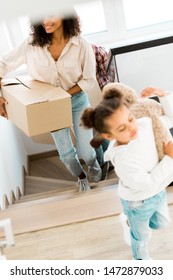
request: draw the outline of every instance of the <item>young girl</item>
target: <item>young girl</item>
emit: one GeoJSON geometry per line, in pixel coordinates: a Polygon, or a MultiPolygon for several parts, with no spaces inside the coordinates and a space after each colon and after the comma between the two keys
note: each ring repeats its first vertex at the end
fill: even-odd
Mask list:
{"type": "Polygon", "coordinates": [[[118,190],[124,212],[127,216],[130,227],[131,244],[133,259],[138,260],[145,260],[150,259],[148,251],[148,243],[151,233],[151,229],[157,229],[162,228],[168,225],[170,220],[165,189],[173,179],[173,142],[169,142],[165,144],[164,149],[165,156],[159,163],[154,136],[151,119],[146,117],[136,120],[123,99],[121,92],[115,89],[104,91],[104,99],[95,109],[89,108],[84,110],[82,117],[82,124],[88,128],[93,128],[99,132],[102,137],[111,141],[108,149],[105,154],[106,159],[111,161],[114,166],[119,179],[119,185],[118,190]]]}

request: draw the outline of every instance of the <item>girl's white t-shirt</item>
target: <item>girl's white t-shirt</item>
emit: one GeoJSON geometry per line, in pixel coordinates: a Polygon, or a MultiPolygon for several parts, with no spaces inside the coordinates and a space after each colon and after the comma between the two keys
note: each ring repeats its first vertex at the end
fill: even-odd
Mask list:
{"type": "Polygon", "coordinates": [[[157,194],[162,190],[166,188],[173,180],[173,160],[170,156],[165,155],[163,159],[159,162],[158,158],[158,154],[156,148],[154,136],[152,125],[152,120],[148,117],[137,119],[139,129],[137,138],[131,141],[125,145],[116,146],[116,140],[111,141],[107,151],[105,153],[105,160],[110,160],[114,166],[116,173],[119,178],[119,185],[118,190],[120,198],[130,201],[134,201],[143,200],[153,196],[157,194]]]}

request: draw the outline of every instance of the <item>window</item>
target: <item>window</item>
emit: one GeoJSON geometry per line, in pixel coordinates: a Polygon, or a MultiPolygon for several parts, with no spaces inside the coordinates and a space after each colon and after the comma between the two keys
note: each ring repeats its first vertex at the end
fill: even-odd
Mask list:
{"type": "Polygon", "coordinates": [[[24,17],[20,17],[18,18],[20,27],[21,29],[21,31],[23,38],[26,38],[28,35],[30,31],[30,24],[29,17],[27,16],[22,16],[24,17]]]}
{"type": "Polygon", "coordinates": [[[75,9],[81,20],[82,26],[82,34],[90,34],[105,31],[106,29],[105,17],[103,8],[102,1],[98,0],[93,0],[95,1],[91,1],[78,4],[74,6],[75,9]]]}
{"type": "Polygon", "coordinates": [[[124,11],[127,30],[149,26],[155,25],[157,24],[166,23],[173,20],[172,4],[172,0],[123,0],[124,11]]]}
{"type": "Polygon", "coordinates": [[[5,22],[3,21],[1,22],[0,23],[0,42],[1,40],[0,49],[0,56],[2,55],[9,50],[12,49],[12,45],[9,33],[5,22]]]}
{"type": "MultiPolygon", "coordinates": [[[[81,20],[81,24],[82,34],[86,39],[92,43],[105,46],[109,49],[109,47],[130,39],[140,40],[147,36],[152,39],[158,36],[166,36],[172,34],[173,26],[172,0],[97,0],[87,0],[85,1],[76,1],[74,7],[81,20]]],[[[11,49],[20,43],[22,39],[28,36],[29,30],[29,20],[27,16],[25,16],[0,24],[0,40],[1,38],[0,54],[11,49]]]]}

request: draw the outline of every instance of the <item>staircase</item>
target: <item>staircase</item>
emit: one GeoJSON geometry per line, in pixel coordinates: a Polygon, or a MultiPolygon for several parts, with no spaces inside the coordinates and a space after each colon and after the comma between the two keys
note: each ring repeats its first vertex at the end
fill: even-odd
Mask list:
{"type": "MultiPolygon", "coordinates": [[[[45,174],[44,167],[41,172],[37,172],[39,176],[33,175],[34,171],[32,171],[30,175],[25,175],[25,195],[22,196],[6,209],[0,211],[0,219],[11,218],[14,234],[20,234],[54,227],[96,219],[109,216],[116,215],[121,211],[121,207],[117,193],[117,178],[112,174],[113,178],[102,181],[96,184],[91,184],[91,191],[79,192],[74,181],[55,178],[48,178],[49,174],[45,174]]],[[[56,166],[54,158],[49,159],[43,159],[42,162],[46,167],[47,172],[55,168],[56,170],[55,174],[58,174],[57,170],[61,170],[61,176],[67,177],[63,173],[67,171],[62,169],[56,166]],[[47,168],[48,161],[53,164],[53,168],[47,168]]],[[[40,169],[40,162],[37,163],[40,169]]],[[[2,236],[1,231],[0,236],[2,236]]]]}
{"type": "MultiPolygon", "coordinates": [[[[8,208],[0,211],[0,220],[10,218],[11,220],[14,234],[20,234],[30,232],[37,231],[59,226],[68,225],[74,223],[78,223],[90,220],[102,218],[110,216],[117,215],[121,212],[121,206],[117,191],[117,179],[114,173],[106,180],[95,184],[91,184],[91,190],[84,192],[78,192],[75,181],[69,180],[69,174],[65,174],[66,169],[62,170],[62,165],[60,168],[57,158],[51,158],[34,161],[31,165],[31,174],[25,176],[25,195],[18,198],[17,200],[13,200],[14,204],[8,206],[8,208]],[[53,168],[56,172],[52,173],[53,168]],[[68,179],[62,179],[63,177],[68,179]],[[49,172],[51,173],[51,178],[49,172]]],[[[168,203],[173,204],[173,187],[167,188],[168,196],[168,203]]],[[[0,232],[0,237],[2,237],[4,233],[0,232]]]]}

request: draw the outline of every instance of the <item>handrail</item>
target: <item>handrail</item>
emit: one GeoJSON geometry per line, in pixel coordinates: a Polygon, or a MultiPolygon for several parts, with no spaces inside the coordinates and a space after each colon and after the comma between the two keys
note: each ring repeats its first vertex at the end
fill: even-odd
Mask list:
{"type": "Polygon", "coordinates": [[[140,50],[150,48],[159,46],[173,43],[173,36],[167,36],[169,37],[164,37],[150,40],[146,40],[138,42],[133,42],[121,45],[122,46],[117,46],[110,48],[108,56],[107,65],[107,70],[108,70],[112,61],[113,59],[117,78],[117,81],[119,81],[118,72],[116,61],[116,55],[122,54],[126,53],[140,50]]]}

